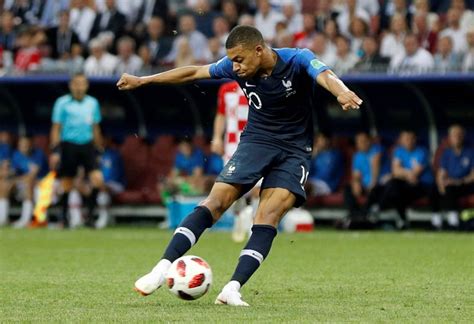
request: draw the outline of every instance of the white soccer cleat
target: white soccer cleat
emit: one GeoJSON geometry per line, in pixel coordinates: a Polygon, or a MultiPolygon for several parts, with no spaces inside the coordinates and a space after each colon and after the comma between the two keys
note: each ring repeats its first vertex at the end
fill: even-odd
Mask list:
{"type": "Polygon", "coordinates": [[[134,286],[134,290],[141,294],[143,296],[147,296],[151,294],[158,289],[164,284],[166,275],[169,268],[171,264],[170,261],[163,259],[155,266],[151,272],[143,276],[136,281],[134,286]]]}
{"type": "Polygon", "coordinates": [[[235,281],[232,281],[225,286],[224,287],[221,292],[217,297],[215,301],[215,304],[234,306],[243,306],[247,307],[251,305],[242,300],[242,297],[239,291],[240,287],[239,283],[235,281]]]}
{"type": "Polygon", "coordinates": [[[135,284],[134,290],[141,294],[143,296],[147,296],[151,294],[159,288],[161,287],[165,280],[165,276],[161,273],[157,273],[153,271],[143,276],[136,281],[135,284]]]}

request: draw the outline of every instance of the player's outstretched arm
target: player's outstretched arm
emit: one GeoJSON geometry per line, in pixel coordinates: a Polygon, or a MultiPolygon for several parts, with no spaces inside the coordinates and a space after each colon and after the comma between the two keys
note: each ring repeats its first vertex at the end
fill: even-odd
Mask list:
{"type": "Polygon", "coordinates": [[[318,75],[316,79],[317,79],[318,84],[322,86],[334,95],[344,110],[353,109],[359,109],[363,101],[352,91],[339,79],[335,73],[330,70],[326,70],[318,75]]]}
{"type": "Polygon", "coordinates": [[[118,90],[131,90],[147,84],[155,83],[160,84],[178,84],[190,82],[202,79],[207,79],[211,78],[209,71],[210,64],[203,66],[187,66],[174,69],[154,75],[139,77],[124,73],[117,83],[118,90]]]}

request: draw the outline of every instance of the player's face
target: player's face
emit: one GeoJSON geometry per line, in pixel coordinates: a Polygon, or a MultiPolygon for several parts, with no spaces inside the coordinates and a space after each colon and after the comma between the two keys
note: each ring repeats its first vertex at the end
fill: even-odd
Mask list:
{"type": "Polygon", "coordinates": [[[70,88],[71,93],[74,98],[78,100],[82,100],[85,96],[88,90],[89,85],[88,81],[86,77],[81,75],[82,76],[77,76],[72,79],[69,86],[70,88]]]}
{"type": "Polygon", "coordinates": [[[247,79],[252,77],[256,74],[259,69],[262,53],[263,55],[263,48],[260,44],[253,48],[249,48],[239,45],[235,47],[227,50],[227,55],[229,59],[233,62],[233,71],[241,78],[247,79]]]}

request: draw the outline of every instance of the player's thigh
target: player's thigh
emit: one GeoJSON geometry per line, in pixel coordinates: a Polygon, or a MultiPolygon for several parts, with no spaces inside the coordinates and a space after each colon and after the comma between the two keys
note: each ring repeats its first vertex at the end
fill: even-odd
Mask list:
{"type": "Polygon", "coordinates": [[[217,221],[224,212],[242,195],[242,186],[238,184],[231,184],[220,182],[215,182],[208,197],[199,204],[206,207],[210,210],[215,221],[217,221]]]}
{"type": "Polygon", "coordinates": [[[254,222],[254,224],[261,225],[272,225],[276,228],[282,218],[294,205],[296,201],[296,195],[286,189],[282,188],[268,188],[261,191],[260,200],[259,206],[258,206],[254,222]]]}
{"type": "Polygon", "coordinates": [[[310,157],[302,154],[286,153],[271,169],[266,175],[261,186],[262,190],[272,188],[284,188],[296,196],[295,207],[301,206],[306,200],[305,184],[307,180],[310,160],[310,157]]]}

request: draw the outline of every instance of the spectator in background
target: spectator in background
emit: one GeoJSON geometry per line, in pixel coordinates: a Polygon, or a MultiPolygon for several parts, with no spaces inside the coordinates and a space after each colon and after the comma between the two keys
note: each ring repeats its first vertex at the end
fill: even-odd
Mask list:
{"type": "Polygon", "coordinates": [[[385,34],[382,39],[380,49],[380,56],[392,58],[404,52],[404,40],[406,35],[407,29],[406,21],[403,16],[399,14],[395,14],[391,19],[390,24],[390,32],[385,34]]]}
{"type": "MultiPolygon", "coordinates": [[[[415,0],[414,2],[413,0],[414,12],[414,16],[419,15],[424,15],[426,18],[427,29],[431,30],[435,30],[437,33],[439,30],[438,26],[440,25],[440,18],[436,12],[432,12],[430,6],[431,5],[430,0],[415,0]]],[[[414,25],[413,22],[412,20],[412,25],[414,25]]],[[[460,0],[463,1],[465,0],[460,0]]]]}
{"type": "Polygon", "coordinates": [[[369,26],[364,20],[359,17],[355,17],[350,21],[349,31],[351,43],[351,49],[352,53],[361,58],[363,54],[362,49],[362,44],[364,37],[368,36],[369,32],[369,26]]]}
{"type": "Polygon", "coordinates": [[[20,219],[13,224],[14,227],[19,228],[25,227],[31,222],[34,206],[33,202],[34,198],[34,189],[37,181],[48,172],[46,157],[43,151],[32,146],[32,139],[28,136],[21,136],[18,141],[18,149],[13,153],[11,163],[15,176],[14,180],[16,191],[16,195],[18,200],[22,201],[22,207],[20,219]]]}
{"type": "Polygon", "coordinates": [[[380,26],[380,7],[379,0],[358,0],[357,5],[368,13],[370,17],[369,28],[369,33],[372,34],[377,34],[379,30],[380,26]]]}
{"type": "Polygon", "coordinates": [[[391,71],[395,72],[408,73],[420,73],[432,71],[434,67],[434,61],[432,55],[425,49],[420,47],[416,35],[410,34],[406,36],[404,41],[405,49],[404,53],[399,54],[391,59],[390,63],[390,67],[391,71]]]}
{"type": "Polygon", "coordinates": [[[303,27],[302,31],[299,32],[294,34],[294,46],[300,48],[308,48],[311,46],[312,38],[317,34],[316,29],[315,23],[314,16],[310,14],[304,14],[303,17],[303,27]]]}
{"type": "Polygon", "coordinates": [[[105,0],[105,10],[97,14],[94,21],[90,34],[90,38],[94,38],[98,37],[102,40],[105,40],[108,48],[113,45],[115,40],[120,38],[123,34],[126,26],[126,18],[124,14],[118,11],[115,0],[105,0]]]}
{"type": "Polygon", "coordinates": [[[180,36],[176,38],[173,43],[171,51],[165,60],[168,62],[173,63],[177,58],[179,48],[184,44],[182,43],[188,43],[191,49],[192,55],[197,62],[206,62],[206,60],[209,56],[209,51],[207,42],[207,38],[200,32],[196,30],[196,26],[194,16],[189,14],[183,14],[179,19],[179,26],[180,36]],[[187,38],[187,41],[182,41],[183,38],[187,38]]]}
{"type": "Polygon", "coordinates": [[[328,51],[334,52],[335,54],[336,50],[336,40],[339,35],[340,35],[339,30],[337,24],[334,20],[328,20],[325,26],[324,33],[326,35],[328,51]]]}
{"type": "MultiPolygon", "coordinates": [[[[197,64],[197,61],[193,55],[193,51],[190,45],[189,39],[186,37],[181,36],[177,38],[178,44],[178,48],[176,58],[174,64],[175,67],[180,67],[197,64]]],[[[209,56],[205,58],[207,59],[211,56],[209,56]]]]}
{"type": "Polygon", "coordinates": [[[11,1],[7,1],[4,5],[4,9],[13,13],[17,25],[36,25],[38,22],[38,17],[40,6],[40,4],[37,0],[36,2],[29,0],[15,0],[11,1]]]}
{"type": "Polygon", "coordinates": [[[140,72],[145,75],[152,74],[154,69],[153,68],[152,59],[150,50],[147,46],[143,45],[139,47],[138,51],[138,55],[142,61],[144,63],[140,72]]]}
{"type": "Polygon", "coordinates": [[[78,36],[69,26],[69,11],[61,11],[59,14],[59,22],[58,26],[50,28],[46,32],[51,55],[49,56],[53,59],[70,59],[73,46],[80,46],[80,42],[78,36]]]}
{"type": "Polygon", "coordinates": [[[17,33],[15,29],[14,16],[11,12],[7,11],[3,11],[1,15],[1,19],[0,42],[0,47],[4,50],[2,51],[7,51],[11,53],[15,50],[16,38],[17,33]]]}
{"type": "Polygon", "coordinates": [[[40,30],[36,29],[33,27],[27,27],[24,30],[19,32],[17,39],[18,50],[15,56],[14,65],[17,72],[23,73],[33,71],[38,69],[41,62],[41,53],[39,48],[39,44],[42,43],[45,38],[44,33],[40,30]]]}
{"type": "MultiPolygon", "coordinates": [[[[360,132],[355,136],[355,141],[357,152],[353,155],[352,164],[351,183],[345,188],[344,199],[344,204],[348,211],[347,219],[350,220],[354,218],[363,218],[367,216],[370,206],[377,202],[378,194],[384,184],[388,181],[390,172],[390,167],[382,146],[373,142],[368,133],[364,132],[360,132]],[[363,196],[368,196],[367,203],[363,205],[359,205],[358,200],[363,196]]],[[[350,224],[346,224],[348,227],[350,224]]]]}
{"type": "MultiPolygon", "coordinates": [[[[448,224],[453,227],[458,227],[459,223],[459,211],[458,198],[474,193],[474,150],[465,146],[465,133],[464,128],[459,125],[453,125],[449,128],[448,135],[448,146],[442,153],[440,164],[436,177],[438,190],[441,196],[440,203],[441,211],[446,212],[448,224]]],[[[432,223],[434,227],[440,229],[442,226],[442,217],[439,213],[435,213],[432,219],[432,223]]]]}
{"type": "MultiPolygon", "coordinates": [[[[325,26],[327,22],[327,21],[335,19],[335,14],[332,9],[332,5],[331,7],[332,1],[330,0],[319,0],[318,2],[317,0],[316,8],[314,12],[314,15],[306,14],[309,16],[313,16],[313,20],[315,20],[315,27],[318,32],[324,32],[325,26]]],[[[312,11],[307,11],[310,12],[312,11]]]]}
{"type": "Polygon", "coordinates": [[[125,173],[122,159],[119,152],[115,147],[111,137],[106,137],[104,143],[104,151],[100,157],[99,166],[104,178],[104,189],[100,191],[97,197],[98,213],[98,218],[95,223],[95,228],[104,228],[109,222],[108,208],[111,202],[111,197],[124,191],[126,183],[125,182],[125,173]]]}
{"type": "MultiPolygon", "coordinates": [[[[428,25],[428,17],[427,13],[423,12],[419,12],[414,15],[412,22],[412,31],[417,37],[421,47],[425,48],[427,50],[432,54],[436,53],[436,48],[438,37],[438,30],[428,25]]],[[[437,21],[435,25],[438,25],[437,21]]]]}
{"type": "Polygon", "coordinates": [[[228,36],[230,31],[230,27],[228,21],[222,16],[218,16],[214,18],[213,25],[213,29],[214,37],[218,39],[220,44],[220,50],[225,56],[225,42],[228,36]]]}
{"type": "Polygon", "coordinates": [[[90,34],[96,17],[96,13],[87,0],[71,0],[70,21],[70,25],[73,30],[78,36],[81,43],[86,46],[90,38],[90,34]]]}
{"type": "Polygon", "coordinates": [[[387,29],[391,23],[393,16],[398,15],[402,17],[404,21],[406,26],[411,26],[412,13],[409,5],[408,5],[406,0],[387,0],[389,1],[384,1],[381,10],[381,27],[380,25],[382,31],[387,29]]]}
{"type": "Polygon", "coordinates": [[[11,139],[10,134],[6,131],[0,129],[0,226],[5,226],[8,222],[9,198],[9,193],[11,185],[10,176],[11,176],[10,167],[12,150],[11,143],[11,139]]]}
{"type": "Polygon", "coordinates": [[[255,25],[255,21],[253,16],[249,14],[244,14],[239,17],[239,19],[238,24],[241,25],[246,26],[250,26],[254,27],[255,25]]]}
{"type": "Polygon", "coordinates": [[[60,23],[61,13],[65,11],[69,11],[69,6],[70,0],[45,0],[44,5],[41,12],[40,18],[40,22],[39,22],[41,26],[47,28],[51,28],[55,27],[60,23]]]}
{"type": "Polygon", "coordinates": [[[169,53],[171,49],[172,44],[172,40],[168,37],[164,36],[165,24],[163,19],[157,16],[150,18],[147,27],[147,31],[145,36],[141,44],[149,49],[151,58],[151,62],[152,66],[156,66],[160,65],[162,61],[169,53]]]}
{"type": "Polygon", "coordinates": [[[312,43],[310,49],[316,54],[319,59],[327,65],[332,68],[336,61],[336,49],[333,47],[329,47],[326,36],[322,33],[318,33],[312,38],[312,43]]]}
{"type": "Polygon", "coordinates": [[[164,190],[172,193],[177,192],[187,195],[202,194],[203,192],[205,182],[204,175],[205,164],[203,152],[198,148],[194,147],[190,139],[188,138],[183,138],[179,141],[178,148],[178,152],[176,156],[174,166],[164,185],[164,190]]]}
{"type": "Polygon", "coordinates": [[[112,75],[116,69],[119,61],[119,59],[115,56],[106,51],[104,44],[98,39],[94,39],[89,42],[90,56],[86,60],[84,64],[84,73],[88,76],[103,76],[112,75]]]}
{"type": "Polygon", "coordinates": [[[400,135],[399,144],[395,149],[393,153],[391,173],[392,177],[383,190],[380,197],[379,204],[380,210],[385,210],[391,208],[395,208],[400,216],[396,226],[400,229],[406,225],[407,220],[406,213],[406,209],[410,203],[422,197],[426,196],[430,197],[430,202],[434,204],[435,200],[434,179],[430,167],[429,155],[426,149],[416,144],[416,136],[414,132],[409,130],[405,130],[400,135]]]}
{"type": "Polygon", "coordinates": [[[215,18],[218,16],[218,13],[213,10],[209,1],[210,0],[197,0],[193,6],[193,10],[196,23],[196,29],[206,36],[208,38],[215,36],[213,26],[215,18]]]}
{"type": "Polygon", "coordinates": [[[334,65],[333,64],[333,69],[337,74],[341,75],[345,74],[349,72],[354,68],[357,63],[359,59],[355,54],[351,52],[350,47],[350,43],[349,39],[341,35],[337,37],[336,42],[336,61],[334,65]]]}
{"type": "Polygon", "coordinates": [[[460,10],[455,8],[450,8],[447,13],[447,25],[448,27],[444,29],[440,32],[439,37],[448,36],[452,37],[453,45],[453,51],[457,54],[463,54],[466,50],[466,31],[461,28],[460,22],[461,18],[461,14],[462,14],[460,10]]]}
{"type": "Polygon", "coordinates": [[[452,71],[459,71],[461,64],[461,56],[453,52],[453,44],[452,40],[450,36],[442,36],[438,41],[437,48],[437,52],[434,56],[434,66],[436,71],[439,72],[444,73],[452,71]]]}
{"type": "Polygon", "coordinates": [[[287,25],[287,29],[289,33],[294,34],[301,32],[303,29],[303,17],[301,13],[296,11],[295,4],[293,1],[285,1],[282,6],[282,14],[284,15],[286,24],[287,25]]]}
{"type": "Polygon", "coordinates": [[[215,38],[210,38],[208,41],[210,56],[207,61],[209,62],[209,63],[218,61],[220,59],[224,56],[225,56],[225,50],[222,49],[220,40],[219,39],[214,37],[215,38]]]}
{"type": "Polygon", "coordinates": [[[467,45],[468,48],[466,53],[463,59],[462,66],[462,70],[463,72],[474,71],[474,27],[472,27],[467,31],[466,35],[467,45]]]}
{"type": "Polygon", "coordinates": [[[373,36],[368,36],[363,39],[362,45],[362,49],[363,55],[353,69],[360,72],[377,72],[381,73],[386,72],[389,63],[389,59],[378,54],[378,46],[377,41],[373,36]]]}
{"type": "Polygon", "coordinates": [[[272,43],[276,35],[276,31],[275,28],[277,23],[281,21],[286,21],[283,15],[277,11],[273,9],[270,5],[269,0],[257,0],[257,11],[255,15],[255,27],[261,31],[264,38],[268,43],[272,43]]]}
{"type": "Polygon", "coordinates": [[[450,6],[455,9],[459,10],[461,13],[460,26],[462,30],[467,30],[474,27],[474,11],[468,8],[466,8],[466,0],[452,0],[450,6]]]}
{"type": "Polygon", "coordinates": [[[117,45],[117,56],[118,60],[117,65],[115,70],[115,74],[120,75],[123,73],[138,74],[141,70],[143,66],[143,62],[141,58],[136,54],[135,55],[136,44],[134,39],[128,36],[124,36],[118,40],[117,45]]]}
{"type": "Polygon", "coordinates": [[[344,170],[343,159],[341,152],[332,147],[329,135],[320,132],[315,138],[313,149],[313,156],[309,173],[309,179],[310,192],[314,195],[326,195],[336,191],[342,178],[344,170]]]}
{"type": "Polygon", "coordinates": [[[340,13],[336,19],[340,32],[347,37],[350,37],[350,32],[349,30],[351,21],[356,17],[362,19],[368,25],[370,21],[370,16],[368,12],[364,9],[357,5],[357,0],[347,0],[345,5],[340,13]]]}
{"type": "Polygon", "coordinates": [[[234,0],[223,0],[221,4],[221,12],[224,17],[227,21],[229,25],[229,29],[231,29],[237,25],[238,24],[239,16],[239,12],[236,4],[234,0]]]}

